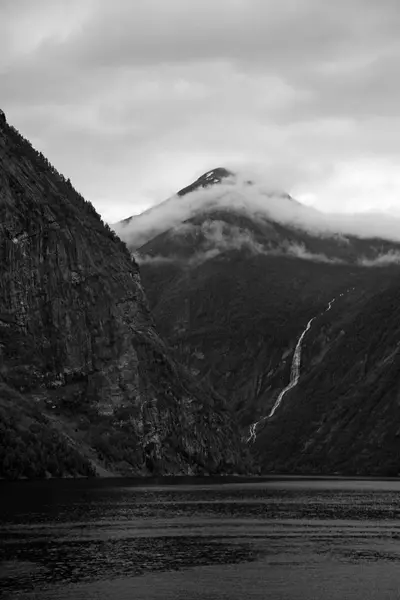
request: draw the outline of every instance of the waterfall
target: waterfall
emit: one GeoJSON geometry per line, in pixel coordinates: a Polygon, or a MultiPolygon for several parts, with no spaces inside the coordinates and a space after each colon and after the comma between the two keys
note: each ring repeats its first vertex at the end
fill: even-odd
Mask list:
{"type": "MultiPolygon", "coordinates": [[[[255,442],[256,438],[256,431],[259,424],[264,421],[272,417],[280,405],[285,395],[298,384],[300,377],[301,356],[302,344],[304,338],[317,316],[315,316],[309,320],[305,328],[298,339],[294,352],[291,368],[289,384],[282,390],[274,404],[269,414],[257,421],[250,426],[249,435],[247,439],[247,444],[251,441],[255,442]]],[[[327,308],[322,314],[331,310],[332,305],[335,301],[335,297],[329,303],[327,308]]]]}

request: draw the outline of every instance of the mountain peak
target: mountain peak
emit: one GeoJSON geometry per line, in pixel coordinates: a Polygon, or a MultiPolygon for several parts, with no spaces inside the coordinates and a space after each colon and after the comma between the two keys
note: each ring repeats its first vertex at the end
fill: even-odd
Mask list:
{"type": "Polygon", "coordinates": [[[218,167],[205,173],[194,182],[188,186],[180,190],[177,194],[178,196],[182,196],[194,191],[200,188],[205,188],[211,185],[221,183],[223,179],[234,176],[234,173],[222,167],[218,167]]]}

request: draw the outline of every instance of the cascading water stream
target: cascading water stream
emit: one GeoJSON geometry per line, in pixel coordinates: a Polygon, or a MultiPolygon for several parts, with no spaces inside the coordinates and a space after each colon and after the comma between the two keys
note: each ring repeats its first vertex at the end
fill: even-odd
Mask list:
{"type": "MultiPolygon", "coordinates": [[[[269,414],[261,418],[250,426],[249,436],[247,440],[247,444],[251,441],[255,442],[256,438],[256,431],[259,424],[264,421],[272,417],[277,409],[280,405],[285,395],[298,384],[300,377],[301,356],[302,344],[304,338],[317,316],[315,316],[309,320],[306,327],[301,334],[297,342],[294,353],[291,367],[290,380],[288,385],[281,391],[269,414]]],[[[335,297],[329,303],[327,308],[322,314],[329,311],[335,301],[335,297]]]]}

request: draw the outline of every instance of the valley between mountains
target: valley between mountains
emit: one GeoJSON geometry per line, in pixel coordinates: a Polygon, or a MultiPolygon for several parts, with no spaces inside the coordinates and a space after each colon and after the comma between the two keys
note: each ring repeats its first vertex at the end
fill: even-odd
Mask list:
{"type": "Polygon", "coordinates": [[[68,181],[3,117],[0,127],[0,477],[11,478],[183,474],[282,473],[305,474],[399,475],[400,467],[400,233],[393,224],[378,237],[376,222],[325,216],[297,202],[287,194],[218,166],[155,207],[109,227],[68,181]]]}
{"type": "Polygon", "coordinates": [[[55,477],[66,476],[242,473],[252,469],[252,460],[226,402],[204,382],[197,382],[188,369],[176,361],[156,329],[142,285],[138,267],[124,244],[66,179],[14,128],[3,119],[0,123],[0,475],[9,478],[55,477]]]}

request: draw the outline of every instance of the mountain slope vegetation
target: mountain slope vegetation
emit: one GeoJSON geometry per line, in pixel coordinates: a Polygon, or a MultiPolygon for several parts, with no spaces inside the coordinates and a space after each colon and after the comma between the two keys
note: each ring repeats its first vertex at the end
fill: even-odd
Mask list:
{"type": "Polygon", "coordinates": [[[197,383],[189,372],[173,358],[155,327],[141,283],[138,267],[125,245],[101,219],[94,209],[51,164],[2,117],[0,124],[0,431],[0,477],[94,474],[211,473],[237,472],[248,468],[247,451],[242,445],[228,407],[220,396],[204,384],[197,383]]]}
{"type": "MultiPolygon", "coordinates": [[[[392,431],[391,419],[397,418],[397,405],[393,393],[396,353],[386,336],[397,329],[391,298],[396,293],[400,273],[398,257],[400,246],[398,242],[346,232],[323,232],[273,218],[273,211],[245,202],[248,188],[239,188],[245,201],[238,201],[235,185],[230,192],[223,180],[231,175],[228,171],[215,169],[182,190],[173,198],[126,224],[127,228],[121,233],[139,262],[143,284],[158,327],[178,358],[199,381],[206,382],[227,399],[241,428],[243,438],[247,437],[250,424],[269,412],[280,392],[288,384],[294,348],[309,319],[317,317],[305,339],[300,382],[288,395],[272,419],[264,422],[251,449],[264,472],[323,473],[394,473],[398,461],[393,454],[394,443],[384,436],[385,422],[392,431]],[[376,421],[367,418],[379,394],[385,398],[385,416],[376,421]],[[354,415],[340,426],[334,423],[341,414],[354,415]],[[329,313],[322,315],[333,298],[337,300],[329,313]],[[348,438],[352,439],[353,457],[347,452],[348,438]],[[215,182],[210,175],[221,173],[215,182]],[[157,209],[164,218],[157,220],[157,209]],[[354,364],[364,364],[361,371],[354,364]]],[[[286,194],[274,194],[273,203],[284,203],[276,212],[298,211],[297,203],[286,194]]]]}

